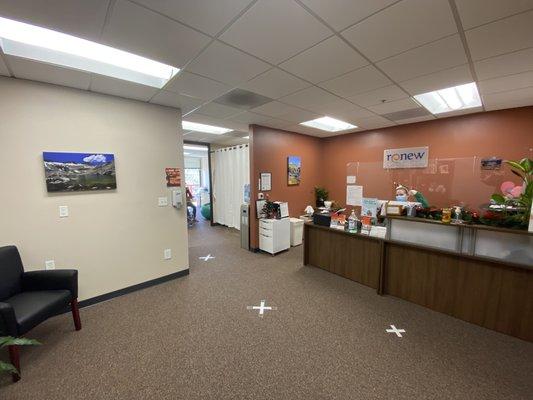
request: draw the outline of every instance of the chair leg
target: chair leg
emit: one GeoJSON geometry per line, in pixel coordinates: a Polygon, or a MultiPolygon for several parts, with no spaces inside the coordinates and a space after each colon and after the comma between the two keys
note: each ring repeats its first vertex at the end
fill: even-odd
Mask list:
{"type": "Polygon", "coordinates": [[[71,306],[72,314],[76,331],[80,331],[82,327],[80,318],[78,305],[77,298],[73,298],[71,301],[71,306]]]}
{"type": "Polygon", "coordinates": [[[10,359],[11,364],[19,371],[19,373],[12,373],[12,378],[13,382],[18,382],[21,378],[20,373],[20,355],[19,346],[15,345],[10,345],[8,347],[10,359]]]}

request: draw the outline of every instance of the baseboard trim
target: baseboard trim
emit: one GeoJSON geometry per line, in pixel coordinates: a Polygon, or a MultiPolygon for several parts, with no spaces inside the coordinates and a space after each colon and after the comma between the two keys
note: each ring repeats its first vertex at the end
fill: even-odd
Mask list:
{"type": "Polygon", "coordinates": [[[188,269],[180,271],[174,273],[151,280],[134,285],[121,289],[108,293],[84,300],[79,302],[79,308],[86,307],[118,297],[153,286],[179,278],[190,274],[188,269]]]}

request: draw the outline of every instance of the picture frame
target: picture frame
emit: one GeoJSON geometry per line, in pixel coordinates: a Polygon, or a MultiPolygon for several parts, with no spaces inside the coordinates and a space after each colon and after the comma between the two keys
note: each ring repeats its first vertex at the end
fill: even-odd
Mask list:
{"type": "Polygon", "coordinates": [[[263,192],[272,190],[272,174],[269,172],[261,172],[260,175],[260,191],[263,192]]]}
{"type": "Polygon", "coordinates": [[[292,186],[299,185],[301,181],[301,156],[287,156],[287,180],[288,186],[292,186]]]}

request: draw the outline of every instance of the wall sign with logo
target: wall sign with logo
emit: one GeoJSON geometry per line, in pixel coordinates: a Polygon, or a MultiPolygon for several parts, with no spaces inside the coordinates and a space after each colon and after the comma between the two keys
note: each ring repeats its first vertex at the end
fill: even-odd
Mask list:
{"type": "Polygon", "coordinates": [[[181,172],[179,168],[165,168],[167,187],[180,187],[181,185],[181,172]]]}
{"type": "Polygon", "coordinates": [[[424,147],[407,148],[395,149],[388,149],[384,150],[383,168],[387,169],[402,168],[424,168],[428,166],[429,151],[429,147],[424,147]]]}

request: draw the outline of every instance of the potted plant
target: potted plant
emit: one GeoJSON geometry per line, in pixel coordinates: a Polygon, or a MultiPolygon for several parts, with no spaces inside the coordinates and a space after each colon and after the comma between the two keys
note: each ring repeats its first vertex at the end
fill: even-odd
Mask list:
{"type": "MultiPolygon", "coordinates": [[[[41,344],[38,341],[31,339],[22,338],[6,337],[0,337],[0,348],[11,346],[39,345],[41,344]]],[[[9,363],[4,362],[0,361],[0,373],[11,373],[15,375],[19,375],[19,372],[16,367],[9,363]]]]}
{"type": "Polygon", "coordinates": [[[496,193],[491,196],[491,203],[501,206],[499,210],[490,209],[481,221],[487,224],[503,226],[511,228],[527,229],[531,211],[533,196],[533,161],[527,157],[517,161],[505,161],[505,163],[511,167],[511,172],[522,179],[522,185],[517,192],[507,193],[504,194],[496,193]]]}
{"type": "Polygon", "coordinates": [[[329,196],[329,192],[324,188],[318,186],[314,188],[315,192],[316,203],[316,207],[323,207],[324,205],[324,201],[328,200],[329,196]]]}

